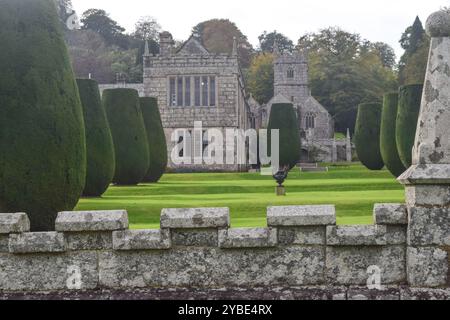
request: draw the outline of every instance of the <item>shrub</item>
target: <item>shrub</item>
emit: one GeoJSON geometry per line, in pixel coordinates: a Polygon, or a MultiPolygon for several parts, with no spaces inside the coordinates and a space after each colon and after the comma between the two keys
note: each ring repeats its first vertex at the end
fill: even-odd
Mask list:
{"type": "Polygon", "coordinates": [[[381,114],[382,106],[377,103],[367,103],[359,105],[358,112],[356,123],[354,139],[359,160],[370,170],[381,170],[384,166],[380,151],[380,134],[381,114]]]}
{"type": "Polygon", "coordinates": [[[0,148],[0,212],[25,212],[29,215],[32,231],[49,231],[54,229],[57,212],[73,209],[79,200],[85,183],[86,165],[86,156],[85,135],[81,104],[75,80],[55,6],[53,0],[1,0],[0,5],[0,148]]]}
{"type": "Polygon", "coordinates": [[[110,89],[103,92],[103,101],[106,111],[113,139],[116,163],[115,164],[115,174],[113,180],[114,183],[120,185],[136,185],[142,181],[149,168],[149,153],[147,137],[143,118],[139,102],[138,91],[131,89],[110,89]]]}
{"type": "Polygon", "coordinates": [[[272,105],[268,128],[268,141],[271,142],[271,129],[279,129],[280,147],[279,151],[280,153],[280,168],[287,166],[291,169],[296,166],[300,158],[301,149],[300,134],[298,124],[297,117],[292,104],[284,103],[281,103],[272,105]]]}
{"type": "Polygon", "coordinates": [[[398,93],[393,93],[385,94],[384,98],[382,114],[380,138],[380,148],[383,161],[388,169],[394,176],[399,177],[406,169],[399,156],[397,148],[395,130],[396,132],[396,122],[398,106],[398,93]]]}
{"type": "Polygon", "coordinates": [[[84,196],[93,197],[99,197],[106,191],[113,179],[115,167],[114,148],[111,133],[105,111],[102,105],[98,85],[95,81],[86,79],[78,79],[77,82],[83,108],[86,132],[87,168],[86,177],[86,181],[83,193],[84,196]]]}
{"type": "Polygon", "coordinates": [[[146,182],[155,183],[159,181],[166,169],[168,160],[167,145],[164,131],[161,120],[160,112],[158,106],[157,99],[153,98],[141,98],[140,103],[146,129],[149,146],[150,160],[150,167],[143,181],[146,182]]]}
{"type": "Polygon", "coordinates": [[[401,160],[406,168],[410,167],[412,163],[412,151],[414,144],[418,120],[420,109],[423,86],[424,85],[417,84],[403,86],[399,90],[399,100],[396,130],[396,139],[398,152],[401,160]]]}

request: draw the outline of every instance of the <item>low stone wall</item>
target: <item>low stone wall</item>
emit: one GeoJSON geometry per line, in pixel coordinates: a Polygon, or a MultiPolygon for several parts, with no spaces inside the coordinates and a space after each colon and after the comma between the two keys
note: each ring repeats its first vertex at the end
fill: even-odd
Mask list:
{"type": "MultiPolygon", "coordinates": [[[[270,207],[267,213],[267,228],[230,229],[230,217],[228,208],[176,209],[163,209],[161,216],[161,230],[128,230],[128,214],[124,211],[96,212],[61,212],[56,221],[56,232],[30,233],[28,219],[25,213],[0,214],[0,291],[5,296],[14,296],[42,292],[63,292],[74,295],[87,291],[106,290],[113,292],[140,290],[156,290],[177,293],[172,288],[197,288],[191,292],[222,290],[230,293],[231,297],[243,297],[231,292],[245,292],[246,288],[282,288],[304,292],[319,290],[329,293],[328,298],[348,298],[348,290],[353,286],[370,293],[369,298],[376,293],[367,289],[367,284],[376,284],[379,278],[380,293],[392,292],[399,293],[398,286],[406,285],[408,277],[414,277],[414,269],[408,274],[406,266],[407,256],[406,233],[407,213],[405,205],[376,205],[374,212],[375,226],[336,226],[335,206],[314,206],[270,207]]],[[[435,268],[448,268],[448,261],[435,268]]]]}

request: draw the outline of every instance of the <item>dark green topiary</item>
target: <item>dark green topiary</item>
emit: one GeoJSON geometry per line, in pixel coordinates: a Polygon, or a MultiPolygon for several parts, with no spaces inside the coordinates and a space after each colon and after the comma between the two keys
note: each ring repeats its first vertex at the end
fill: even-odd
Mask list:
{"type": "Polygon", "coordinates": [[[380,141],[380,148],[383,161],[388,169],[394,176],[399,177],[406,169],[401,160],[398,153],[395,134],[396,128],[396,123],[398,104],[398,92],[386,94],[384,97],[381,126],[380,141]]]}
{"type": "Polygon", "coordinates": [[[280,153],[280,169],[287,166],[289,170],[296,166],[300,158],[301,149],[300,134],[297,119],[297,117],[292,104],[286,103],[272,104],[268,128],[268,142],[271,143],[271,137],[270,130],[275,129],[279,129],[280,147],[279,151],[280,153]]]}
{"type": "Polygon", "coordinates": [[[77,82],[83,108],[86,132],[87,167],[86,178],[86,182],[83,195],[90,197],[99,197],[106,191],[113,179],[115,167],[114,148],[111,133],[105,111],[102,105],[98,85],[94,80],[82,79],[78,79],[77,82]]]}
{"type": "Polygon", "coordinates": [[[380,150],[380,134],[381,114],[382,108],[381,104],[375,103],[368,103],[364,104],[361,104],[358,109],[358,113],[356,123],[354,139],[359,160],[370,170],[381,170],[384,166],[380,150]]]}
{"type": "Polygon", "coordinates": [[[53,230],[56,216],[58,211],[72,210],[79,200],[85,183],[86,163],[85,135],[81,104],[74,76],[53,0],[1,0],[0,5],[0,176],[0,212],[28,212],[33,232],[53,230]]]}
{"type": "Polygon", "coordinates": [[[103,101],[106,111],[113,139],[114,145],[116,163],[115,174],[113,182],[119,185],[136,185],[142,181],[149,168],[149,153],[147,137],[145,126],[140,106],[138,92],[132,89],[111,89],[103,91],[103,101]]]}
{"type": "Polygon", "coordinates": [[[140,103],[146,128],[149,145],[150,161],[150,167],[143,181],[146,182],[155,183],[159,181],[166,169],[168,161],[167,146],[165,135],[161,120],[160,112],[158,107],[157,98],[146,98],[140,98],[140,103]]]}
{"type": "Polygon", "coordinates": [[[406,168],[410,167],[412,163],[412,150],[414,143],[420,109],[422,94],[424,85],[417,84],[402,86],[399,90],[399,100],[396,130],[396,139],[398,152],[401,160],[406,168]]]}

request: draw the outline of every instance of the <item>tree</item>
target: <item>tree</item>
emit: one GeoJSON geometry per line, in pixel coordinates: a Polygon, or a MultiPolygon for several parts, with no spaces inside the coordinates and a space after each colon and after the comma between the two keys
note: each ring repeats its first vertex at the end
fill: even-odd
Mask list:
{"type": "Polygon", "coordinates": [[[81,105],[75,80],[64,41],[63,33],[54,2],[50,0],[2,0],[0,4],[0,41],[2,45],[0,52],[0,184],[0,212],[25,212],[29,215],[32,231],[45,231],[54,230],[56,213],[73,209],[79,200],[85,183],[86,163],[85,135],[81,105]]]}
{"type": "MultiPolygon", "coordinates": [[[[292,104],[286,104],[281,103],[272,105],[268,128],[268,141],[272,142],[271,135],[271,130],[279,130],[279,162],[280,168],[286,167],[290,170],[296,166],[300,158],[301,150],[300,134],[296,114],[292,104]]],[[[270,144],[269,149],[270,154],[272,149],[270,144]]]]}
{"type": "Polygon", "coordinates": [[[93,197],[100,197],[107,189],[111,183],[115,172],[115,164],[114,149],[112,137],[105,111],[102,105],[98,85],[95,81],[86,79],[78,79],[77,82],[83,109],[86,133],[87,168],[86,177],[86,181],[83,193],[84,196],[93,197]]]}
{"type": "Polygon", "coordinates": [[[132,89],[108,89],[103,92],[103,102],[107,115],[113,139],[114,145],[116,163],[115,164],[116,169],[113,183],[120,185],[136,185],[141,182],[148,171],[150,162],[147,135],[141,109],[140,106],[138,92],[132,89]]]}
{"type": "Polygon", "coordinates": [[[396,65],[396,55],[394,49],[389,45],[385,43],[381,42],[374,42],[376,43],[367,42],[366,46],[366,50],[370,52],[377,54],[381,61],[383,66],[387,68],[392,69],[397,66],[396,65]]]}
{"type": "Polygon", "coordinates": [[[380,136],[381,114],[382,108],[381,104],[375,103],[366,103],[359,105],[354,138],[354,139],[359,160],[361,161],[364,166],[371,170],[381,170],[384,166],[384,165],[380,150],[380,136]]]}
{"type": "Polygon", "coordinates": [[[143,181],[146,182],[155,183],[159,181],[166,169],[168,161],[167,146],[166,139],[162,123],[159,109],[157,99],[153,98],[140,98],[140,102],[146,128],[149,145],[150,161],[150,167],[143,181]]]}
{"type": "Polygon", "coordinates": [[[412,151],[414,144],[420,108],[423,89],[423,85],[419,84],[409,85],[400,87],[399,92],[399,99],[396,132],[396,138],[399,155],[405,167],[408,168],[412,165],[412,151]]]}
{"type": "Polygon", "coordinates": [[[310,84],[313,96],[328,110],[335,120],[336,131],[345,132],[347,128],[354,128],[356,119],[358,105],[365,102],[381,102],[381,98],[385,92],[397,90],[396,72],[391,68],[385,66],[389,56],[388,45],[384,46],[380,43],[374,45],[367,41],[361,39],[360,35],[350,33],[337,28],[328,28],[315,33],[305,35],[298,41],[298,47],[308,51],[310,84]],[[384,48],[387,53],[380,53],[380,48],[384,48]]]}
{"type": "Polygon", "coordinates": [[[279,49],[283,52],[291,52],[294,50],[294,46],[293,41],[288,38],[284,35],[275,31],[268,33],[265,30],[264,33],[258,37],[259,41],[260,51],[267,53],[272,53],[273,51],[275,40],[279,49]]]}
{"type": "Polygon", "coordinates": [[[430,44],[430,40],[425,31],[419,17],[416,18],[412,26],[408,27],[403,34],[401,38],[400,43],[405,52],[401,58],[399,64],[399,83],[402,85],[408,84],[423,83],[425,78],[426,66],[428,59],[428,52],[430,44]]]}
{"type": "Polygon", "coordinates": [[[274,95],[274,76],[273,59],[273,55],[268,53],[261,53],[254,57],[247,73],[247,83],[249,91],[252,93],[254,98],[261,104],[267,104],[274,95]]]}
{"type": "Polygon", "coordinates": [[[132,35],[136,38],[142,40],[152,40],[157,41],[158,39],[159,34],[161,30],[161,27],[157,21],[152,17],[148,16],[144,16],[139,19],[135,26],[135,30],[132,35]]]}
{"type": "Polygon", "coordinates": [[[106,12],[106,11],[99,9],[89,9],[83,13],[81,20],[82,24],[83,24],[82,29],[85,30],[91,30],[101,35],[105,40],[109,44],[114,44],[118,45],[122,47],[126,47],[123,42],[123,33],[125,29],[119,25],[116,21],[112,20],[106,12]]]}
{"type": "Polygon", "coordinates": [[[240,62],[243,68],[247,68],[250,64],[253,52],[253,48],[247,38],[235,24],[227,19],[214,19],[206,21],[200,23],[194,27],[192,33],[205,47],[209,51],[213,53],[224,53],[231,54],[232,51],[234,38],[236,38],[238,42],[238,53],[240,62]]]}
{"type": "Polygon", "coordinates": [[[380,148],[383,161],[388,169],[394,176],[399,177],[406,169],[401,160],[398,152],[396,140],[396,124],[398,105],[398,91],[393,93],[389,93],[384,96],[384,98],[381,124],[380,143],[380,148]]]}

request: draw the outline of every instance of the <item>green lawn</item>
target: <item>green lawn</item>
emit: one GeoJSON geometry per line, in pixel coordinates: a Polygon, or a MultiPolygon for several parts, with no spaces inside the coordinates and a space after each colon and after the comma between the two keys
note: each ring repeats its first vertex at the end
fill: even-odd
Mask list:
{"type": "Polygon", "coordinates": [[[244,227],[265,226],[266,206],[320,204],[336,204],[338,224],[372,224],[372,211],[374,203],[404,202],[404,188],[386,171],[372,172],[359,165],[331,166],[329,173],[300,173],[298,169],[293,170],[285,184],[288,193],[286,197],[275,197],[275,181],[270,177],[247,173],[217,174],[166,174],[160,183],[152,185],[140,185],[136,187],[111,187],[103,197],[98,199],[82,199],[76,210],[101,210],[124,209],[128,210],[131,228],[159,228],[159,216],[162,208],[201,207],[230,207],[233,227],[244,227]]]}

